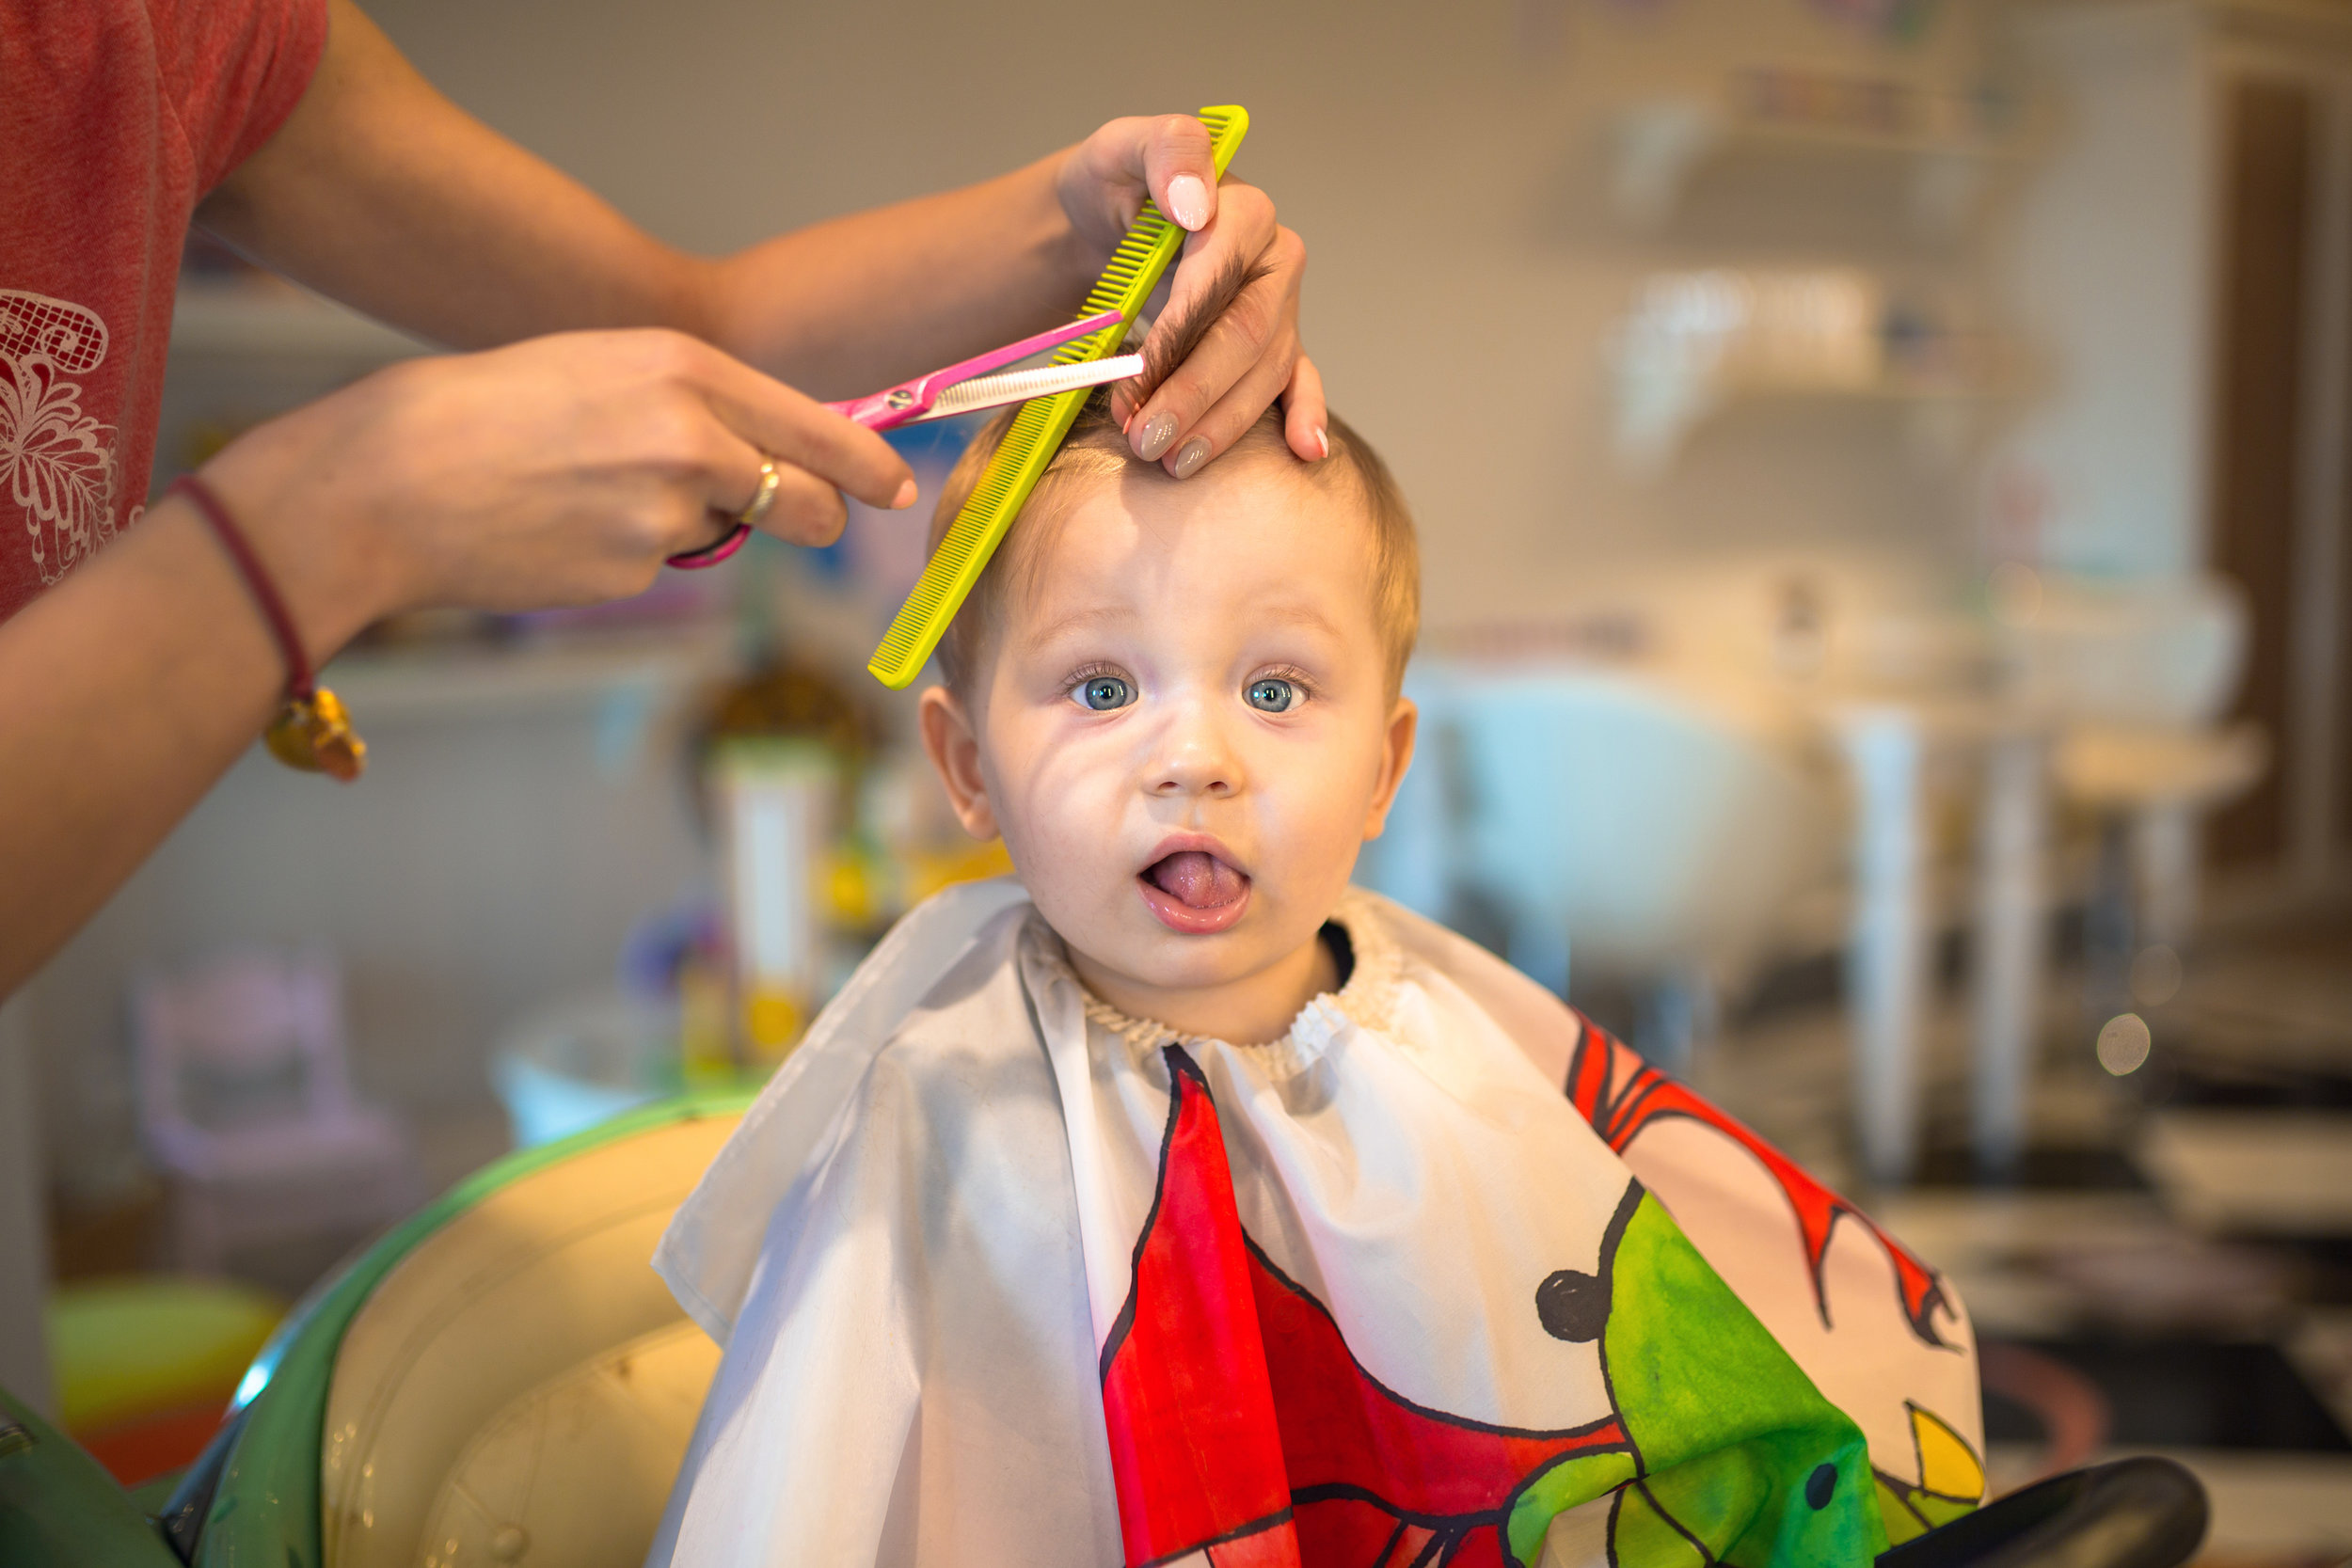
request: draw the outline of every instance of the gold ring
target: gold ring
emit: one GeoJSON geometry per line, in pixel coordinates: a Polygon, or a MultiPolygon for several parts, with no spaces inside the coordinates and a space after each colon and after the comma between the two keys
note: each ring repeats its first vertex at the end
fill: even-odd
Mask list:
{"type": "Polygon", "coordinates": [[[737,522],[747,528],[755,528],[766,513],[772,505],[781,485],[781,472],[776,459],[763,455],[755,494],[750,502],[737,516],[737,522]]]}

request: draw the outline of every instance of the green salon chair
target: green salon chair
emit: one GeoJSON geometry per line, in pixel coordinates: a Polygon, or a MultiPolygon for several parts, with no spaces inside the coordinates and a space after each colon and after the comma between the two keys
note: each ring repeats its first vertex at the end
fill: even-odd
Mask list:
{"type": "MultiPolygon", "coordinates": [[[[740,1096],[669,1101],[491,1165],[401,1225],[299,1307],[252,1365],[219,1434],[167,1497],[125,1492],[85,1452],[0,1392],[0,1568],[501,1568],[504,1564],[634,1568],[643,1561],[719,1354],[647,1267],[656,1239],[749,1103],[740,1096]]],[[[1879,1568],[2178,1568],[2202,1540],[2207,1510],[2195,1477],[2164,1460],[2140,1459],[2073,1473],[2010,1496],[1887,1553],[1879,1568]]]]}

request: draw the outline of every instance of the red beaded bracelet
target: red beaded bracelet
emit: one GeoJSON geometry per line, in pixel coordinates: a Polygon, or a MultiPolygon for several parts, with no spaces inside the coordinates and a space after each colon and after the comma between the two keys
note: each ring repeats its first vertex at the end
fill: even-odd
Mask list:
{"type": "Polygon", "coordinates": [[[358,779],[364,770],[366,745],[351,727],[346,711],[335,694],[318,685],[290,611],[262,563],[217,495],[196,474],[186,474],[172,483],[166,495],[183,495],[196,506],[239,570],[279,646],[287,670],[286,702],[263,736],[271,753],[286,765],[302,770],[324,772],[344,783],[358,779]]]}

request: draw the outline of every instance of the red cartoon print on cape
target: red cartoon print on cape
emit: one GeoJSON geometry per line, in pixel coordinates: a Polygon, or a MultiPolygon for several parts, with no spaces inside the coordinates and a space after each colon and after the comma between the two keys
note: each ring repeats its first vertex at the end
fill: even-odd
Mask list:
{"type": "Polygon", "coordinates": [[[1180,1046],[1164,1049],[1173,1092],[1154,1202],[1136,1248],[1132,1290],[1102,1349],[1100,1374],[1127,1563],[1141,1568],[1205,1550],[1216,1568],[1405,1568],[1410,1564],[1502,1565],[1512,1560],[1503,1534],[1515,1498],[1538,1476],[1569,1458],[1632,1449],[1622,1422],[1613,1416],[1572,1431],[1538,1432],[1495,1427],[1416,1406],[1376,1382],[1352,1356],[1327,1309],[1274,1266],[1241,1229],[1216,1108],[1200,1068],[1180,1046]]]}
{"type": "Polygon", "coordinates": [[[1831,1320],[1821,1274],[1833,1228],[1840,1217],[1850,1217],[1867,1230],[1892,1260],[1903,1313],[1915,1336],[1931,1347],[1951,1348],[1931,1322],[1936,1309],[1948,1307],[1940,1277],[1851,1203],[1825,1187],[1747,1128],[1643,1061],[1637,1053],[1580,1014],[1581,1034],[1565,1085],[1569,1099],[1613,1150],[1621,1154],[1643,1130],[1661,1118],[1681,1117],[1698,1120],[1741,1145],[1763,1164],[1789,1200],[1804,1247],[1816,1306],[1825,1325],[1831,1320]]]}

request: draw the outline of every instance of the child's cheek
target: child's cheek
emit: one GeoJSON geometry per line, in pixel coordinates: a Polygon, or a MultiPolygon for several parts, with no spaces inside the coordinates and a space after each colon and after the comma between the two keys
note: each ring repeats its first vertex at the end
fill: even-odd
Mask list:
{"type": "Polygon", "coordinates": [[[1116,805],[1120,777],[1102,752],[1101,736],[1088,727],[1048,722],[1028,733],[1014,755],[1005,756],[1011,809],[1004,815],[1007,838],[1025,885],[1043,909],[1066,914],[1104,896],[1104,886],[1124,881],[1120,869],[1106,863],[1120,851],[1116,805]]]}
{"type": "Polygon", "coordinates": [[[1292,787],[1282,791],[1278,833],[1290,846],[1287,857],[1300,895],[1318,897],[1344,886],[1361,847],[1361,831],[1378,778],[1378,757],[1362,755],[1363,748],[1339,744],[1336,738],[1314,750],[1311,759],[1295,758],[1289,771],[1292,787]]]}

